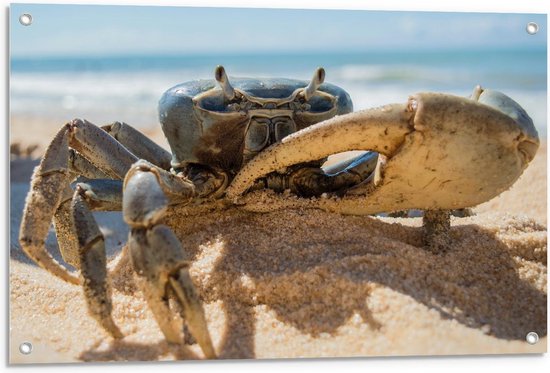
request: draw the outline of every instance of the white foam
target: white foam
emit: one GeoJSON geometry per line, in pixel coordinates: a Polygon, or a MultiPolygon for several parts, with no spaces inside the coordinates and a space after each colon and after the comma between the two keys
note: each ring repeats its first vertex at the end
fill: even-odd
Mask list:
{"type": "MultiPolygon", "coordinates": [[[[137,127],[149,127],[157,125],[157,107],[159,98],[165,90],[179,83],[199,78],[207,78],[213,74],[209,68],[162,71],[156,70],[125,72],[115,71],[84,73],[13,73],[11,80],[11,114],[30,114],[65,118],[84,117],[99,124],[116,120],[126,121],[137,127]]],[[[462,80],[467,78],[456,71],[451,77],[445,78],[448,72],[414,66],[406,66],[347,65],[332,69],[328,81],[345,88],[353,99],[355,110],[379,106],[391,103],[406,102],[409,95],[422,91],[437,91],[466,96],[470,95],[473,86],[467,88],[462,80]]],[[[540,134],[546,134],[547,120],[546,90],[516,89],[504,89],[500,87],[489,87],[501,90],[522,105],[533,119],[540,134]]]]}

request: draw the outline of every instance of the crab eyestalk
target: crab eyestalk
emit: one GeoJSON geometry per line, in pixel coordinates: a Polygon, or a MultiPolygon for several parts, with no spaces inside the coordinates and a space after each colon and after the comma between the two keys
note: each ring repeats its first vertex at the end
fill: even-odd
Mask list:
{"type": "Polygon", "coordinates": [[[310,82],[307,87],[304,88],[304,90],[303,94],[306,101],[310,101],[309,100],[317,90],[324,81],[325,77],[325,72],[324,68],[320,67],[315,71],[315,72],[310,82]]]}
{"type": "Polygon", "coordinates": [[[231,84],[230,83],[227,75],[223,66],[220,65],[216,67],[215,72],[215,78],[216,80],[219,84],[222,89],[225,98],[229,101],[233,100],[235,96],[235,91],[231,84]]]}

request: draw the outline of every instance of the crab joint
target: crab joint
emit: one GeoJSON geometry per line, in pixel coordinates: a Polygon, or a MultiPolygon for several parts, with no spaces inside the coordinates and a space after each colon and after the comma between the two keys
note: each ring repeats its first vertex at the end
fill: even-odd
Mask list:
{"type": "Polygon", "coordinates": [[[122,202],[125,222],[133,228],[142,227],[149,227],[155,225],[165,213],[168,203],[167,199],[163,192],[156,175],[152,172],[144,171],[140,169],[141,164],[137,164],[128,174],[125,180],[125,189],[122,202]]]}

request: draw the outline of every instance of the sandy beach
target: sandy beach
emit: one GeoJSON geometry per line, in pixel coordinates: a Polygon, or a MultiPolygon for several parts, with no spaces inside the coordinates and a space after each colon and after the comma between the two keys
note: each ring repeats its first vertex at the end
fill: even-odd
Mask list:
{"type": "MultiPolygon", "coordinates": [[[[314,210],[294,210],[257,214],[234,209],[183,219],[176,232],[193,259],[191,276],[203,300],[209,328],[218,356],[225,359],[470,354],[541,353],[547,350],[547,182],[547,145],[543,143],[531,165],[512,188],[494,199],[474,208],[475,216],[452,219],[453,246],[446,253],[435,255],[421,247],[421,218],[394,218],[345,216],[314,210]],[[526,333],[536,331],[541,338],[535,346],[525,342],[526,333]]],[[[17,238],[30,176],[36,160],[62,123],[30,117],[12,117],[11,140],[22,148],[38,144],[31,157],[11,157],[10,330],[10,363],[199,359],[203,357],[198,345],[176,346],[167,344],[134,281],[124,246],[128,230],[118,213],[96,213],[97,219],[105,236],[113,291],[113,317],[125,336],[122,340],[112,340],[88,314],[81,289],[57,279],[31,262],[20,249],[17,238]],[[33,343],[33,354],[23,356],[17,348],[23,342],[33,343]]],[[[61,261],[52,230],[47,241],[47,249],[61,261]]],[[[157,143],[166,144],[159,129],[147,132],[157,143]]]]}

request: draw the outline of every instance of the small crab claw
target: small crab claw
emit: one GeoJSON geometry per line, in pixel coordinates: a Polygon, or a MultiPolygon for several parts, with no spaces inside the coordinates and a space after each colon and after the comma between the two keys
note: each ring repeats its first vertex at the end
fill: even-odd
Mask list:
{"type": "MultiPolygon", "coordinates": [[[[535,154],[539,143],[538,136],[531,120],[516,119],[528,117],[518,104],[502,94],[481,94],[479,103],[472,99],[436,93],[420,93],[410,97],[407,104],[386,106],[336,117],[293,134],[267,149],[250,161],[236,176],[227,192],[229,198],[241,196],[257,178],[292,165],[322,158],[335,153],[351,150],[371,150],[385,155],[387,159],[378,184],[350,190],[342,199],[328,198],[311,201],[292,202],[294,206],[308,206],[347,214],[369,214],[407,209],[437,210],[471,207],[491,199],[510,187],[519,177],[535,154]]],[[[286,202],[279,201],[283,207],[286,202]]]]}
{"type": "Polygon", "coordinates": [[[220,65],[216,67],[215,72],[215,77],[216,81],[220,84],[220,88],[221,86],[225,98],[229,101],[235,98],[235,91],[231,84],[230,83],[227,75],[223,66],[220,65]]]}
{"type": "Polygon", "coordinates": [[[111,290],[108,282],[104,239],[82,195],[83,191],[78,187],[72,202],[73,222],[74,220],[78,242],[81,248],[79,252],[84,293],[90,315],[96,319],[101,326],[115,338],[122,338],[123,335],[115,323],[111,315],[112,308],[111,295],[111,290]]]}
{"type": "Polygon", "coordinates": [[[325,72],[324,68],[320,67],[315,71],[315,72],[310,82],[307,87],[304,88],[304,97],[306,101],[307,101],[312,97],[315,92],[324,81],[325,77],[325,72]]]}
{"type": "Polygon", "coordinates": [[[174,292],[182,307],[182,315],[190,330],[192,335],[197,341],[207,359],[217,358],[208,330],[203,308],[188,272],[188,264],[183,257],[184,250],[172,231],[166,226],[159,225],[148,229],[133,228],[130,235],[129,244],[132,262],[138,276],[138,282],[144,294],[156,320],[167,340],[172,343],[180,344],[182,340],[168,303],[167,289],[171,288],[174,292]]]}
{"type": "Polygon", "coordinates": [[[176,178],[167,171],[159,169],[141,160],[132,167],[125,180],[125,191],[123,195],[124,219],[130,225],[129,246],[132,265],[138,276],[138,283],[159,326],[168,341],[172,343],[182,343],[182,338],[168,301],[169,295],[173,293],[181,306],[182,317],[207,358],[216,358],[215,352],[206,323],[203,307],[189,275],[189,257],[179,240],[170,228],[160,223],[171,197],[175,194],[190,195],[194,192],[194,188],[182,179],[176,178]]]}

